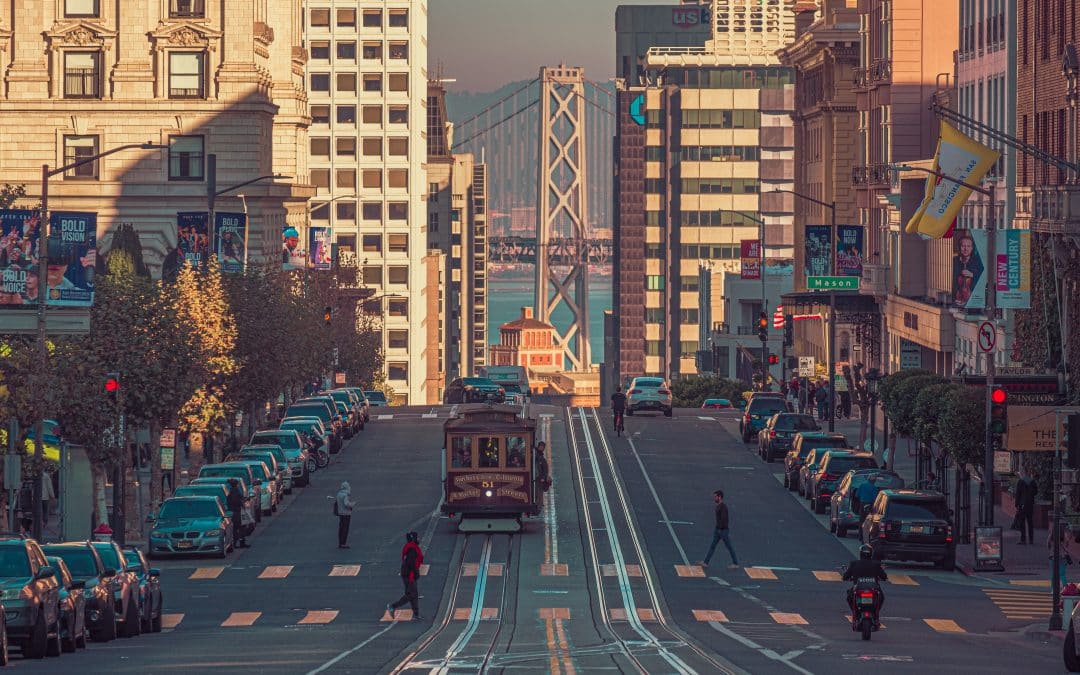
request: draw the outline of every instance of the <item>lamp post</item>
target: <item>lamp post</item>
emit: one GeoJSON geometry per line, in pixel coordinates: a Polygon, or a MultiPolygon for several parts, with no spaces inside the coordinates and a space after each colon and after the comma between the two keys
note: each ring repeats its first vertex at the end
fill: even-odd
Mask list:
{"type": "Polygon", "coordinates": [[[881,376],[878,368],[872,367],[868,371],[865,377],[866,381],[867,392],[869,396],[870,406],[870,450],[871,454],[875,454],[876,420],[876,408],[878,400],[878,387],[881,376]]]}
{"type": "MultiPolygon", "coordinates": [[[[835,431],[835,376],[834,372],[836,365],[835,343],[836,339],[836,312],[835,291],[827,291],[830,304],[827,339],[828,363],[827,367],[828,389],[828,428],[830,432],[835,431]]],[[[787,193],[828,209],[830,213],[830,244],[832,248],[831,261],[831,273],[835,274],[837,270],[836,260],[837,240],[836,201],[827,202],[789,189],[776,188],[771,192],[782,193],[787,193]]]]}

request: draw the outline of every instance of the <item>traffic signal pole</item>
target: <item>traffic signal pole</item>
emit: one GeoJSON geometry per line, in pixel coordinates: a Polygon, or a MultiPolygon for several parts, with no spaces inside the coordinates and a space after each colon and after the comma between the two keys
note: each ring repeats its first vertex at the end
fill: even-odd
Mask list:
{"type": "Polygon", "coordinates": [[[985,408],[984,460],[982,488],[984,495],[983,504],[982,525],[991,527],[994,523],[994,499],[993,495],[994,475],[994,461],[993,432],[991,427],[992,399],[996,369],[997,310],[996,303],[997,269],[996,246],[996,186],[992,182],[986,194],[989,201],[989,212],[987,216],[987,258],[985,266],[987,276],[986,283],[986,314],[994,332],[992,340],[993,347],[987,355],[986,395],[985,408]]]}

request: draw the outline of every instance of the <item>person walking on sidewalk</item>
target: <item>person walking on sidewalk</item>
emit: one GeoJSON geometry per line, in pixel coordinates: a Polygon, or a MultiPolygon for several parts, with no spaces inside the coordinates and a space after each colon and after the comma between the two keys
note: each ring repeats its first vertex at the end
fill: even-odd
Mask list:
{"type": "Polygon", "coordinates": [[[335,498],[334,509],[334,514],[338,516],[338,549],[349,549],[347,542],[351,520],[351,514],[355,504],[351,499],[351,487],[348,481],[342,481],[340,489],[335,498]]]}
{"type": "Polygon", "coordinates": [[[411,606],[413,620],[417,621],[421,620],[418,603],[418,588],[417,584],[424,557],[418,541],[418,535],[414,530],[406,534],[406,542],[402,550],[400,574],[404,585],[404,592],[402,597],[396,601],[387,605],[386,610],[393,619],[395,610],[407,604],[411,606]]]}
{"type": "Polygon", "coordinates": [[[244,508],[244,498],[240,490],[240,485],[238,479],[233,478],[229,480],[230,490],[227,496],[227,505],[230,511],[233,528],[233,548],[247,548],[246,537],[243,535],[244,529],[242,516],[244,508]]]}
{"type": "Polygon", "coordinates": [[[731,557],[732,561],[728,568],[735,569],[739,566],[736,553],[730,538],[728,507],[724,501],[724,494],[722,490],[715,490],[714,494],[715,512],[715,521],[714,536],[707,554],[702,562],[702,566],[707,568],[719,542],[723,541],[731,557]]]}
{"type": "Polygon", "coordinates": [[[1015,488],[1016,520],[1020,534],[1020,544],[1034,543],[1033,527],[1033,514],[1038,488],[1037,482],[1029,474],[1026,470],[1022,470],[1015,488]]]}

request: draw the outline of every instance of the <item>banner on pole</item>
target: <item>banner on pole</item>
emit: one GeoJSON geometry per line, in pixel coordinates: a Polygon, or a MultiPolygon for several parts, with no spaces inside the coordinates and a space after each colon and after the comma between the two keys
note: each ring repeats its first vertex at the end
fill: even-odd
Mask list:
{"type": "Polygon", "coordinates": [[[761,263],[761,251],[760,240],[756,239],[741,240],[740,244],[741,270],[741,278],[751,280],[760,279],[762,274],[761,263]]]}
{"type": "Polygon", "coordinates": [[[282,253],[282,259],[283,269],[289,270],[304,269],[306,262],[306,252],[300,245],[301,236],[296,228],[288,225],[283,228],[282,242],[283,246],[282,253]]]}
{"type": "Polygon", "coordinates": [[[979,310],[984,309],[986,300],[984,275],[986,271],[984,262],[986,253],[987,235],[986,230],[957,230],[953,238],[954,255],[953,260],[953,305],[960,308],[979,310]]]}
{"type": "Polygon", "coordinates": [[[832,276],[832,241],[830,225],[810,225],[805,228],[804,269],[805,276],[832,276]]]}
{"type": "Polygon", "coordinates": [[[48,241],[47,296],[49,305],[75,307],[90,307],[93,303],[97,257],[96,231],[97,227],[97,214],[88,212],[57,212],[50,213],[50,225],[48,241]]]}
{"type": "Polygon", "coordinates": [[[1006,229],[996,231],[996,304],[997,308],[1018,309],[1030,309],[1031,299],[1031,234],[1029,230],[1006,229]]]}
{"type": "Polygon", "coordinates": [[[0,305],[13,305],[36,304],[38,297],[37,247],[40,218],[39,211],[15,209],[13,210],[0,210],[0,305]]]}
{"type": "Polygon", "coordinates": [[[331,233],[331,229],[327,227],[311,227],[309,230],[309,267],[318,270],[329,270],[332,266],[331,233]]]}
{"type": "Polygon", "coordinates": [[[247,227],[247,215],[242,213],[215,212],[215,225],[214,232],[215,242],[214,249],[223,273],[240,273],[244,272],[245,234],[247,227]]]}
{"type": "Polygon", "coordinates": [[[836,275],[841,276],[854,276],[861,277],[864,257],[864,230],[862,226],[852,225],[838,225],[837,230],[836,275]]]}
{"type": "Polygon", "coordinates": [[[200,267],[209,255],[210,246],[209,237],[209,214],[205,212],[178,212],[177,216],[178,248],[187,263],[194,267],[200,267]]]}

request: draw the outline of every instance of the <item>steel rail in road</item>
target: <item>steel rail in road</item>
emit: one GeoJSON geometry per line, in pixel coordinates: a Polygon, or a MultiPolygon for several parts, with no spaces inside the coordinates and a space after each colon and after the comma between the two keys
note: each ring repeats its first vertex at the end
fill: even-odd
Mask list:
{"type": "Polygon", "coordinates": [[[707,668],[707,672],[736,673],[730,665],[718,660],[671,625],[663,612],[655,578],[634,521],[628,499],[600,421],[594,412],[592,416],[604,455],[603,463],[593,439],[594,432],[584,408],[578,408],[576,416],[568,409],[571,420],[571,447],[577,467],[578,480],[585,506],[586,528],[605,625],[640,670],[647,672],[652,670],[641,661],[643,647],[664,661],[667,669],[686,674],[697,673],[697,668],[676,653],[674,649],[689,649],[707,668]],[[604,521],[607,542],[612,552],[620,597],[628,624],[640,640],[631,640],[619,635],[609,616],[606,597],[601,578],[602,568],[597,557],[599,542],[588,507],[589,493],[586,489],[580,446],[573,432],[575,416],[581,426],[585,449],[593,469],[594,493],[604,521]],[[635,557],[641,570],[646,598],[659,626],[659,631],[648,628],[638,614],[634,586],[630,579],[626,562],[630,556],[635,557]],[[629,557],[619,536],[618,525],[623,523],[629,535],[631,549],[629,557]],[[609,474],[615,497],[610,497],[604,473],[609,474]],[[661,639],[661,631],[672,639],[661,639]],[[620,522],[616,524],[616,511],[620,522]]]}
{"type": "Polygon", "coordinates": [[[482,672],[488,667],[499,641],[510,595],[508,590],[512,582],[516,582],[517,574],[512,572],[511,565],[517,561],[514,551],[515,538],[511,535],[482,534],[483,541],[471,596],[464,596],[463,592],[467,587],[466,558],[470,542],[476,538],[477,534],[467,533],[455,566],[457,570],[451,587],[443,618],[401,662],[389,672],[397,674],[417,668],[445,675],[453,670],[463,668],[482,672]],[[485,599],[493,586],[498,586],[498,615],[492,623],[493,629],[478,652],[466,655],[466,651],[474,641],[481,626],[485,599]],[[498,582],[492,582],[488,570],[493,557],[494,538],[506,535],[508,544],[501,575],[497,576],[498,582]],[[449,630],[461,597],[468,597],[469,616],[459,632],[440,654],[441,645],[454,633],[449,630]],[[428,653],[432,653],[430,658],[423,658],[428,653]]]}

